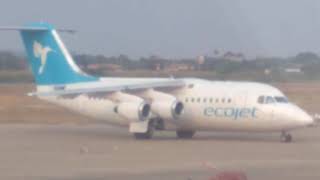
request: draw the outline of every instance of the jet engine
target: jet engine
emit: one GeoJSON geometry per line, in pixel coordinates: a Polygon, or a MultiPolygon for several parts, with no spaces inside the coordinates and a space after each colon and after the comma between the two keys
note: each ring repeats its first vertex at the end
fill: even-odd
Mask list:
{"type": "Polygon", "coordinates": [[[182,102],[178,101],[175,99],[170,99],[172,100],[160,101],[154,101],[152,104],[151,108],[152,112],[153,112],[159,116],[164,119],[177,119],[183,112],[184,107],[183,106],[182,102]]]}
{"type": "Polygon", "coordinates": [[[142,121],[146,120],[149,116],[150,112],[150,105],[144,102],[122,102],[124,103],[120,103],[115,107],[114,112],[127,119],[130,121],[142,121]]]}
{"type": "Polygon", "coordinates": [[[109,97],[111,100],[115,101],[117,105],[114,108],[114,112],[125,118],[131,122],[143,121],[148,119],[149,115],[150,115],[151,109],[150,105],[143,100],[142,98],[135,96],[127,94],[120,92],[116,92],[118,93],[115,93],[109,97]]]}
{"type": "Polygon", "coordinates": [[[172,95],[157,91],[150,89],[141,93],[140,96],[141,96],[152,101],[151,107],[151,111],[158,116],[165,120],[173,120],[178,119],[181,114],[182,114],[184,110],[184,106],[182,102],[178,101],[176,97],[172,96],[172,95]]]}

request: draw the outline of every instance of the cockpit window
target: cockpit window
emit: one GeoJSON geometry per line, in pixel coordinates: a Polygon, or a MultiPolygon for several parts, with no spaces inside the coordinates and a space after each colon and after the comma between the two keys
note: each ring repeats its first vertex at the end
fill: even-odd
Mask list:
{"type": "Polygon", "coordinates": [[[275,100],[272,98],[274,97],[268,96],[267,95],[265,103],[268,104],[275,103],[275,100]]]}
{"type": "Polygon", "coordinates": [[[287,98],[285,97],[277,96],[273,98],[275,99],[277,103],[288,103],[289,102],[287,98]]]}
{"type": "Polygon", "coordinates": [[[271,104],[276,102],[276,101],[273,97],[269,96],[261,96],[259,97],[258,98],[258,103],[261,104],[271,104]]]}

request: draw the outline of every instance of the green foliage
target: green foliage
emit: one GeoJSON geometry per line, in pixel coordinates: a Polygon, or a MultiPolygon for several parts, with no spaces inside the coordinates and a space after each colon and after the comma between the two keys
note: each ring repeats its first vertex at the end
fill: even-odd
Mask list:
{"type": "Polygon", "coordinates": [[[0,51],[0,70],[16,70],[25,69],[26,67],[26,62],[23,57],[20,57],[15,54],[11,52],[5,51],[0,51]]]}
{"type": "Polygon", "coordinates": [[[29,82],[29,83],[33,82],[33,77],[31,73],[32,72],[26,71],[18,71],[14,70],[14,71],[3,70],[1,71],[0,72],[0,82],[3,83],[16,83],[29,82]]]}
{"type": "Polygon", "coordinates": [[[318,55],[312,52],[301,52],[303,53],[299,53],[296,57],[293,58],[293,62],[305,64],[312,64],[319,63],[320,61],[320,59],[318,55]]]}
{"type": "MultiPolygon", "coordinates": [[[[228,80],[248,80],[269,82],[276,81],[292,81],[315,80],[320,80],[320,59],[317,54],[310,52],[303,52],[293,57],[287,58],[273,57],[249,59],[240,61],[223,58],[213,57],[206,56],[204,63],[198,64],[196,58],[182,59],[168,59],[157,56],[143,57],[139,59],[132,59],[125,55],[107,57],[103,55],[75,54],[74,58],[77,64],[87,73],[99,76],[129,76],[152,77],[168,77],[173,74],[176,77],[196,77],[209,79],[228,80]],[[177,70],[173,70],[169,67],[175,68],[175,65],[187,65],[191,69],[177,70]],[[287,68],[296,68],[301,69],[302,73],[286,73],[287,68]],[[118,68],[120,72],[107,68],[114,67],[118,68]],[[271,72],[266,75],[266,71],[271,72]]],[[[11,52],[4,51],[0,51],[0,82],[32,81],[32,76],[27,69],[27,65],[24,57],[11,52]]]]}

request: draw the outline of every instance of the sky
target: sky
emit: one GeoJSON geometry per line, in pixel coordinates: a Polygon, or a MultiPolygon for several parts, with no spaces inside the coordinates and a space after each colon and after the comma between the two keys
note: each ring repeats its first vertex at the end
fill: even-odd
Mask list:
{"type": "MultiPolygon", "coordinates": [[[[193,57],[201,55],[213,55],[214,50],[241,52],[249,56],[293,56],[302,51],[312,51],[320,54],[320,0],[314,0],[28,0],[24,1],[18,0],[0,0],[0,26],[21,25],[32,22],[48,22],[59,28],[71,28],[79,31],[74,35],[60,34],[70,51],[79,53],[100,54],[108,56],[117,56],[121,54],[125,54],[133,58],[146,57],[153,55],[170,58],[193,57]]],[[[19,34],[15,32],[0,32],[0,50],[24,51],[19,34]]]]}

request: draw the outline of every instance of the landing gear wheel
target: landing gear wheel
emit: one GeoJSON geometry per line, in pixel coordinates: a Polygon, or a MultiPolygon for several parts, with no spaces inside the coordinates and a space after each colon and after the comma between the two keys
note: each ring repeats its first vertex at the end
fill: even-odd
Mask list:
{"type": "Polygon", "coordinates": [[[139,140],[143,140],[150,139],[153,137],[154,131],[154,124],[152,120],[151,122],[150,120],[149,125],[147,132],[143,133],[134,133],[134,137],[139,140]]]}
{"type": "Polygon", "coordinates": [[[139,140],[142,140],[151,139],[153,135],[153,131],[148,130],[146,133],[134,133],[134,137],[139,140]]]}
{"type": "Polygon", "coordinates": [[[185,139],[190,139],[194,136],[195,132],[196,131],[185,131],[180,130],[176,131],[176,134],[178,138],[185,139]]]}
{"type": "Polygon", "coordinates": [[[292,138],[291,134],[284,132],[283,131],[280,138],[281,140],[281,142],[288,143],[292,142],[292,138]]]}

